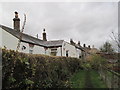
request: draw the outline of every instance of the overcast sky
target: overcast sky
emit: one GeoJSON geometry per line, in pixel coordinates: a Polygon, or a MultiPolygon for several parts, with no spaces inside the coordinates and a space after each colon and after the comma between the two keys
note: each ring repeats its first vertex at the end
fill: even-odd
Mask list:
{"type": "Polygon", "coordinates": [[[78,2],[36,2],[30,3],[24,2],[22,3],[18,2],[16,3],[2,3],[2,25],[5,25],[13,28],[13,23],[14,13],[16,10],[19,14],[19,18],[21,19],[21,25],[22,25],[24,17],[24,12],[27,16],[27,20],[24,32],[25,33],[29,34],[36,37],[36,34],[39,34],[39,38],[42,39],[42,31],[44,27],[46,29],[47,37],[48,40],[64,40],[68,42],[70,41],[70,37],[71,38],[77,43],[79,41],[80,41],[82,46],[85,42],[86,45],[93,45],[98,48],[106,41],[109,40],[111,40],[110,36],[112,36],[111,32],[113,31],[117,33],[118,31],[118,7],[117,2],[82,2],[84,3],[78,2]]]}

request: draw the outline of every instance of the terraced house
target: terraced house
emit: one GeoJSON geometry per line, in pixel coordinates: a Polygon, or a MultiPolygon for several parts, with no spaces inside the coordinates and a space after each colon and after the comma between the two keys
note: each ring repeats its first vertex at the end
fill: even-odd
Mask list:
{"type": "Polygon", "coordinates": [[[16,49],[20,41],[19,50],[17,51],[21,52],[35,54],[43,54],[48,55],[59,56],[74,57],[79,58],[83,57],[85,52],[81,45],[80,46],[80,42],[77,43],[79,44],[74,43],[72,39],[71,38],[70,43],[63,40],[61,40],[47,41],[47,39],[45,29],[43,29],[42,37],[44,38],[40,39],[21,32],[20,29],[20,17],[19,19],[18,14],[19,13],[15,12],[15,18],[13,20],[13,29],[8,27],[4,25],[0,25],[0,30],[2,38],[2,43],[1,47],[4,48],[5,48],[13,50],[17,50],[16,49]]]}

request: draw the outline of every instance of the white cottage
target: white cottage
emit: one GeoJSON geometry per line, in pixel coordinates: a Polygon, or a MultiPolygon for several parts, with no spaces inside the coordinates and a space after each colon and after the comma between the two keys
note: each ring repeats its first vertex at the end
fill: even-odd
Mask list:
{"type": "Polygon", "coordinates": [[[13,19],[14,23],[14,29],[8,27],[3,25],[0,25],[0,33],[2,37],[0,38],[2,38],[2,42],[1,46],[2,48],[6,47],[7,49],[16,50],[18,45],[19,39],[21,43],[20,46],[20,47],[18,51],[20,52],[36,54],[43,54],[48,55],[61,56],[74,57],[81,58],[82,56],[82,51],[83,51],[82,47],[78,44],[73,43],[69,43],[63,40],[57,40],[51,41],[47,41],[45,30],[44,28],[43,32],[44,30],[43,35],[43,40],[36,38],[27,34],[23,33],[20,32],[20,19],[18,18],[18,14],[19,13],[15,12],[15,18],[13,19]]]}

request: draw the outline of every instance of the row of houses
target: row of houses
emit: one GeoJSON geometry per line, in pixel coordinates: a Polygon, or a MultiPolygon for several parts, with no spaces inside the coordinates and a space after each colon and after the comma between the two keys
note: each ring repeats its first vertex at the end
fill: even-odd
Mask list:
{"type": "Polygon", "coordinates": [[[19,13],[15,12],[15,18],[13,20],[13,29],[8,27],[4,25],[0,25],[0,29],[2,37],[2,42],[1,47],[4,48],[10,49],[12,50],[16,50],[18,46],[19,41],[20,43],[20,45],[18,50],[19,52],[35,54],[43,54],[47,55],[60,56],[73,57],[80,58],[85,57],[88,53],[89,55],[88,51],[91,50],[90,46],[86,47],[84,43],[84,45],[83,48],[80,44],[80,40],[77,44],[71,39],[70,38],[70,42],[65,42],[67,41],[61,40],[47,41],[47,39],[45,29],[43,29],[42,37],[44,38],[40,39],[36,37],[31,36],[27,34],[20,32],[20,17],[19,19],[18,14],[19,13]]]}

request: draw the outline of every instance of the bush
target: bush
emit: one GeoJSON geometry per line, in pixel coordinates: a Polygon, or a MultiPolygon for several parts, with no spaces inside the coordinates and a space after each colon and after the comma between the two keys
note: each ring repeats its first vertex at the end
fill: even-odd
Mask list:
{"type": "Polygon", "coordinates": [[[98,70],[100,66],[100,65],[105,66],[107,62],[107,60],[99,55],[96,54],[91,56],[91,60],[90,63],[92,68],[98,70]]]}
{"type": "Polygon", "coordinates": [[[2,67],[3,65],[2,72],[2,87],[3,89],[18,88],[53,88],[58,88],[71,87],[70,81],[69,83],[68,81],[69,77],[78,70],[80,69],[80,63],[81,65],[80,59],[67,57],[60,57],[50,56],[34,54],[27,54],[16,52],[11,50],[7,50],[3,49],[2,52],[2,67]]]}

